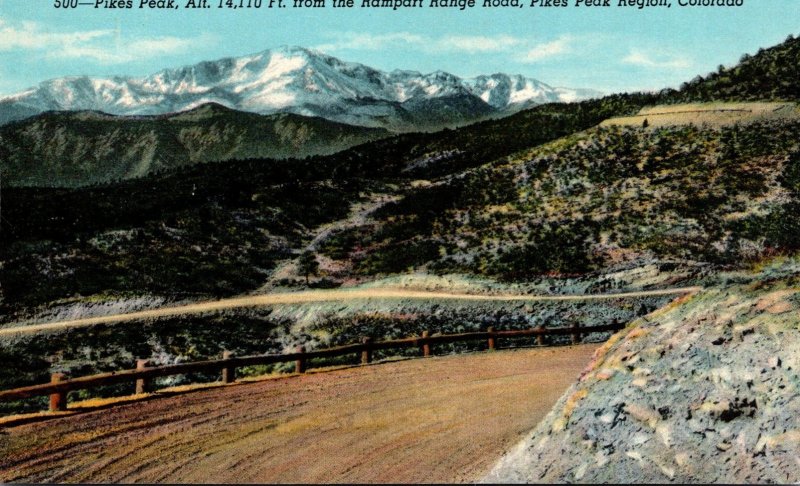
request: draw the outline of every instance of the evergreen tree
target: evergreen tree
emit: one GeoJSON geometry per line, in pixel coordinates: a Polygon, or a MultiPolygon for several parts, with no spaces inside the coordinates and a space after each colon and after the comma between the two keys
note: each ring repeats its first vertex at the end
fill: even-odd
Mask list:
{"type": "Polygon", "coordinates": [[[314,253],[310,251],[306,251],[299,257],[298,262],[298,269],[299,273],[305,275],[306,283],[308,286],[309,282],[309,276],[317,273],[319,268],[319,264],[314,253]]]}

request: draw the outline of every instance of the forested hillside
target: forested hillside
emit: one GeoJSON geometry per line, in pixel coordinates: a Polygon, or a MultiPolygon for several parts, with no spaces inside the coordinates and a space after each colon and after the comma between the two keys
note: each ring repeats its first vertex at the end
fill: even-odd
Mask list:
{"type": "Polygon", "coordinates": [[[699,76],[681,86],[680,91],[670,93],[663,101],[681,102],[696,101],[800,101],[800,62],[800,39],[790,35],[785,42],[776,46],[760,50],[754,55],[744,54],[738,64],[732,67],[719,66],[718,70],[705,76],[699,76]]]}
{"type": "Polygon", "coordinates": [[[386,130],[352,126],[321,119],[288,114],[266,116],[232,110],[215,104],[207,104],[183,113],[159,116],[119,117],[96,112],[50,112],[0,127],[0,171],[4,172],[4,186],[75,187],[116,182],[177,168],[221,160],[266,157],[277,159],[331,154],[350,147],[389,136],[386,130]]]}
{"type": "Polygon", "coordinates": [[[652,258],[680,261],[701,261],[727,265],[759,260],[765,256],[794,251],[800,247],[800,228],[791,216],[800,208],[797,192],[800,170],[800,124],[793,120],[714,129],[685,126],[656,130],[614,127],[594,129],[409,191],[404,199],[381,208],[367,225],[336,233],[322,245],[326,257],[351,260],[355,273],[368,274],[400,272],[423,265],[436,272],[482,274],[509,280],[527,279],[548,272],[575,274],[600,269],[626,260],[652,258]]]}

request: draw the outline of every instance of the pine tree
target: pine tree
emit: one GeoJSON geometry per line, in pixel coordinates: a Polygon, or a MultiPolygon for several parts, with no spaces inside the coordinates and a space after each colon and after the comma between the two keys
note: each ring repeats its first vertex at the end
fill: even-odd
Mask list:
{"type": "Polygon", "coordinates": [[[316,275],[319,268],[319,264],[314,253],[310,251],[306,251],[299,257],[298,262],[298,269],[299,273],[305,275],[306,283],[308,286],[309,282],[309,275],[316,275]]]}

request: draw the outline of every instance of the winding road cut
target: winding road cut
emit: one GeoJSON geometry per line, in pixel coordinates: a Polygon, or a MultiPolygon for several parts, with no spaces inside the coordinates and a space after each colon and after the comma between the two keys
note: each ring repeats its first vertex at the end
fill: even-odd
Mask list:
{"type": "Polygon", "coordinates": [[[239,308],[275,305],[300,304],[319,302],[362,300],[450,300],[473,301],[522,301],[526,302],[547,301],[581,301],[673,295],[683,295],[700,291],[703,287],[683,287],[657,290],[600,294],[561,295],[489,294],[470,294],[386,288],[366,288],[301,291],[248,296],[153,309],[128,313],[85,318],[55,322],[29,324],[0,328],[0,338],[17,335],[59,331],[66,329],[104,324],[115,324],[163,317],[194,314],[239,308]]]}

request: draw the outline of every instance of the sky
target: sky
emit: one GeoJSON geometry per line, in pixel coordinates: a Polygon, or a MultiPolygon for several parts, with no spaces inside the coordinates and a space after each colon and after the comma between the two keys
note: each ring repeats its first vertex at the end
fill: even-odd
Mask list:
{"type": "MultiPolygon", "coordinates": [[[[185,9],[186,0],[177,0],[178,9],[139,9],[140,0],[134,0],[132,9],[105,9],[87,5],[74,8],[55,8],[55,3],[71,0],[0,0],[0,94],[12,94],[52,78],[75,75],[106,76],[112,75],[141,76],[202,61],[246,55],[287,44],[316,49],[346,61],[359,62],[382,70],[405,69],[426,73],[441,70],[465,77],[502,72],[535,78],[554,86],[598,89],[606,93],[672,87],[724,65],[733,66],[742,55],[782,42],[789,34],[800,36],[800,0],[744,0],[741,7],[681,7],[677,3],[698,0],[622,0],[670,2],[671,7],[625,7],[612,0],[609,7],[574,6],[578,0],[568,0],[568,7],[529,7],[530,0],[525,0],[522,7],[483,7],[483,0],[477,0],[474,8],[429,7],[430,0],[424,0],[424,8],[362,8],[360,0],[351,8],[334,8],[329,0],[324,8],[293,8],[290,0],[287,8],[266,8],[270,0],[264,0],[260,9],[217,8],[221,0],[208,0],[211,8],[185,9]]],[[[75,0],[94,4],[96,0],[75,0]]]]}

